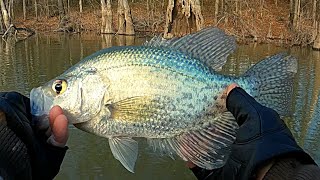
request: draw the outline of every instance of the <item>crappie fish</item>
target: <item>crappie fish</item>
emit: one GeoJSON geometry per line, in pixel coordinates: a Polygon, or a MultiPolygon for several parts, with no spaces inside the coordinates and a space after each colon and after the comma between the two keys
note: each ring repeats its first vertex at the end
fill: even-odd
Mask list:
{"type": "Polygon", "coordinates": [[[154,150],[172,157],[178,156],[186,161],[190,161],[200,167],[208,169],[218,168],[224,165],[230,152],[230,147],[235,139],[235,134],[238,126],[233,116],[226,110],[224,89],[233,82],[237,83],[261,103],[275,110],[282,115],[288,114],[289,110],[288,104],[291,97],[293,75],[297,72],[297,62],[295,58],[284,54],[280,54],[269,57],[254,66],[241,76],[237,77],[219,74],[218,72],[225,63],[229,54],[234,51],[236,44],[234,38],[225,34],[221,30],[214,28],[209,28],[183,37],[165,40],[157,36],[141,46],[113,47],[99,51],[87,57],[59,76],[40,87],[33,89],[30,94],[32,115],[45,117],[54,105],[61,106],[70,122],[80,129],[109,139],[109,144],[114,157],[119,160],[126,169],[133,173],[138,153],[138,143],[132,137],[142,137],[146,138],[154,150]]]}

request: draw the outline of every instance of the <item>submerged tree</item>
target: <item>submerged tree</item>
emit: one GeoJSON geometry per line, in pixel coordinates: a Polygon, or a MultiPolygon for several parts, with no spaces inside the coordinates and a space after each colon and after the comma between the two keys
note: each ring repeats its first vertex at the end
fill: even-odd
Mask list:
{"type": "Polygon", "coordinates": [[[79,12],[82,13],[83,11],[82,0],[79,0],[79,12]]]}
{"type": "Polygon", "coordinates": [[[131,12],[129,5],[127,0],[118,0],[118,34],[130,35],[134,35],[135,33],[132,19],[131,12]]]}
{"type": "Polygon", "coordinates": [[[316,23],[318,24],[317,35],[315,40],[313,44],[313,49],[318,50],[320,50],[320,22],[316,23]]]}
{"type": "Polygon", "coordinates": [[[36,19],[38,20],[38,5],[37,0],[34,0],[34,6],[36,19]]]}
{"type": "Polygon", "coordinates": [[[200,1],[198,0],[169,0],[167,10],[166,16],[166,20],[164,36],[166,38],[170,38],[174,36],[180,36],[193,32],[200,30],[203,26],[203,17],[201,12],[201,8],[200,1]]]}
{"type": "Polygon", "coordinates": [[[11,19],[8,13],[7,8],[3,0],[0,0],[0,5],[2,17],[1,19],[2,19],[4,26],[5,29],[4,30],[5,32],[8,28],[9,29],[11,23],[11,19]]]}
{"type": "Polygon", "coordinates": [[[23,19],[26,20],[26,0],[24,0],[22,1],[23,13],[23,19]]]}
{"type": "Polygon", "coordinates": [[[313,26],[315,33],[314,32],[315,36],[315,39],[313,43],[313,49],[318,50],[320,50],[320,1],[319,1],[318,5],[316,0],[314,0],[313,7],[312,18],[313,16],[313,26]]]}
{"type": "Polygon", "coordinates": [[[58,0],[58,5],[59,15],[60,21],[65,15],[65,11],[63,3],[63,0],[58,0]]]}
{"type": "Polygon", "coordinates": [[[318,50],[320,50],[320,1],[318,0],[313,0],[312,4],[312,8],[311,14],[312,18],[313,34],[313,49],[318,50]]]}
{"type": "Polygon", "coordinates": [[[110,34],[114,32],[112,26],[112,18],[113,20],[112,16],[111,1],[109,0],[101,0],[101,8],[102,20],[101,29],[101,33],[106,34],[110,34]]]}

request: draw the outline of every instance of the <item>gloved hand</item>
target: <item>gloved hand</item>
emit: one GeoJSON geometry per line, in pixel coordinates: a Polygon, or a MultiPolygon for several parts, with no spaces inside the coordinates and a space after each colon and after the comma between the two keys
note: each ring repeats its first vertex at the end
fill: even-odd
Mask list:
{"type": "Polygon", "coordinates": [[[50,127],[46,128],[46,130],[40,130],[32,124],[32,116],[30,113],[30,102],[28,98],[16,92],[9,92],[7,93],[0,93],[0,176],[8,176],[9,178],[20,179],[53,179],[59,171],[63,159],[68,148],[65,146],[68,136],[68,130],[67,128],[68,122],[60,107],[55,107],[50,110],[50,127]]]}
{"type": "Polygon", "coordinates": [[[230,180],[235,179],[256,179],[258,170],[259,170],[273,160],[280,158],[284,158],[293,157],[302,163],[309,164],[315,164],[311,157],[298,146],[290,131],[275,111],[260,104],[242,89],[233,85],[232,90],[227,89],[228,93],[226,104],[227,108],[234,116],[239,126],[236,137],[236,139],[231,148],[231,153],[226,163],[222,168],[211,170],[206,170],[196,167],[191,168],[198,179],[226,179],[230,180]]]}

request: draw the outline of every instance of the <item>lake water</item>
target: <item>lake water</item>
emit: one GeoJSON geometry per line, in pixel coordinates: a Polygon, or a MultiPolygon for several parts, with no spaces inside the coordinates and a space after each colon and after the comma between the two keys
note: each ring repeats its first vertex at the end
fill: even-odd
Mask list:
{"type": "MultiPolygon", "coordinates": [[[[0,91],[17,91],[27,95],[33,87],[36,87],[60,74],[83,58],[100,49],[116,45],[138,45],[143,43],[147,39],[140,37],[130,37],[103,35],[105,36],[84,34],[80,35],[71,35],[58,34],[49,36],[43,35],[38,35],[23,41],[17,43],[7,42],[0,40],[0,91]]],[[[299,59],[299,68],[296,76],[294,90],[294,99],[292,103],[294,113],[292,117],[285,120],[292,131],[298,142],[319,164],[320,160],[320,102],[319,98],[320,80],[320,52],[314,51],[308,48],[293,47],[289,49],[272,45],[259,45],[251,44],[249,45],[240,45],[235,53],[231,55],[227,63],[223,68],[223,72],[229,74],[238,75],[246,71],[247,69],[266,56],[285,51],[295,56],[299,59]]],[[[139,155],[134,174],[127,171],[112,155],[107,140],[81,131],[70,125],[70,138],[68,142],[69,149],[62,165],[61,170],[56,179],[141,179],[195,179],[192,173],[186,168],[185,163],[180,160],[174,161],[166,157],[160,157],[148,149],[144,141],[140,140],[139,155]]]]}

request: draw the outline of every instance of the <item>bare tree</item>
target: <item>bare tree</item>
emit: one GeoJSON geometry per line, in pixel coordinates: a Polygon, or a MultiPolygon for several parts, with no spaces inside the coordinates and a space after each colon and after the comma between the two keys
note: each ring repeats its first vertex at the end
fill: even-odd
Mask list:
{"type": "Polygon", "coordinates": [[[37,0],[34,0],[34,4],[35,12],[36,20],[38,20],[38,5],[37,0]]]}
{"type": "Polygon", "coordinates": [[[294,0],[290,0],[289,7],[290,11],[289,12],[289,26],[292,30],[293,28],[293,20],[294,14],[293,16],[294,12],[294,0]]]}
{"type": "Polygon", "coordinates": [[[45,0],[45,4],[46,14],[47,17],[50,17],[50,7],[49,0],[45,0]]]}
{"type": "Polygon", "coordinates": [[[12,20],[14,17],[14,15],[13,6],[14,8],[13,4],[13,0],[9,0],[8,3],[8,8],[7,8],[9,15],[9,16],[12,20]]]}
{"type": "Polygon", "coordinates": [[[218,21],[218,17],[219,7],[219,0],[215,0],[215,4],[214,19],[214,24],[216,25],[218,21]]]}
{"type": "Polygon", "coordinates": [[[83,11],[82,0],[79,0],[79,10],[81,14],[83,11]]]}
{"type": "Polygon", "coordinates": [[[164,36],[166,38],[170,38],[174,36],[181,36],[201,29],[203,25],[203,17],[201,12],[201,8],[200,1],[198,0],[169,0],[167,10],[166,16],[166,20],[164,36]]]}
{"type": "Polygon", "coordinates": [[[320,21],[319,21],[315,24],[318,24],[317,33],[316,39],[315,40],[313,44],[313,49],[318,50],[320,50],[320,21]]]}
{"type": "MultiPolygon", "coordinates": [[[[5,27],[3,23],[2,13],[0,13],[0,34],[3,34],[5,31],[5,27]]],[[[1,8],[0,7],[0,9],[1,9],[1,8]]]]}
{"type": "Polygon", "coordinates": [[[301,0],[292,0],[293,2],[293,11],[292,16],[293,14],[292,23],[293,29],[297,29],[299,26],[300,18],[300,14],[301,0]]]}
{"type": "Polygon", "coordinates": [[[316,27],[317,15],[316,17],[317,13],[317,0],[313,0],[312,9],[312,15],[313,27],[316,28],[318,27],[316,27]]]}
{"type": "Polygon", "coordinates": [[[23,8],[23,17],[25,21],[26,19],[26,0],[23,0],[22,2],[23,6],[22,4],[23,8]]]}
{"type": "Polygon", "coordinates": [[[67,13],[70,14],[70,0],[67,0],[67,13]]]}
{"type": "Polygon", "coordinates": [[[60,21],[65,15],[65,11],[63,3],[63,0],[58,0],[58,5],[59,15],[60,21]]]}
{"type": "Polygon", "coordinates": [[[5,28],[6,31],[9,27],[11,23],[11,19],[8,13],[7,9],[3,0],[0,0],[0,4],[1,8],[2,18],[5,28]]]}
{"type": "Polygon", "coordinates": [[[131,11],[127,0],[118,0],[118,34],[133,35],[135,34],[131,13],[131,11]]]}
{"type": "Polygon", "coordinates": [[[109,0],[101,0],[101,6],[102,20],[101,29],[101,33],[108,34],[110,34],[114,32],[113,30],[112,23],[113,20],[112,16],[111,1],[109,0]]]}
{"type": "Polygon", "coordinates": [[[320,5],[319,3],[317,7],[317,1],[315,0],[313,2],[313,14],[312,12],[313,20],[313,24],[314,28],[316,31],[317,32],[313,34],[316,34],[315,41],[314,39],[313,45],[313,49],[320,50],[320,5]]]}

